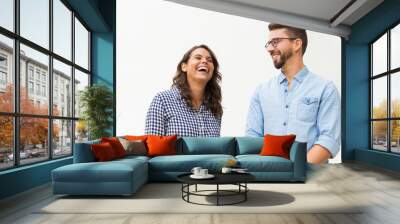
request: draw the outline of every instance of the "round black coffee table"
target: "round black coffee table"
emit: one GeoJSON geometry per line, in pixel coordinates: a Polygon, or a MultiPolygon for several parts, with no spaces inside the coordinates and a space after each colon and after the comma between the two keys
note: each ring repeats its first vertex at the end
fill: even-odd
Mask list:
{"type": "Polygon", "coordinates": [[[218,205],[216,206],[237,204],[247,200],[247,193],[249,190],[246,184],[255,180],[255,177],[253,175],[246,173],[231,173],[225,174],[219,173],[213,174],[215,177],[211,179],[194,179],[190,177],[191,173],[186,174],[178,175],[177,180],[183,184],[181,189],[182,193],[182,199],[187,202],[190,203],[202,205],[218,205]],[[197,203],[190,200],[190,196],[216,197],[216,204],[207,204],[197,203]],[[229,203],[221,203],[220,201],[221,197],[229,197],[231,196],[241,196],[239,200],[229,203]],[[196,185],[216,185],[216,190],[198,190],[196,185]],[[226,190],[220,189],[220,185],[234,185],[238,186],[237,190],[226,190]],[[190,186],[195,185],[195,191],[190,191],[190,186]],[[204,193],[215,192],[215,194],[206,194],[204,193]]]}

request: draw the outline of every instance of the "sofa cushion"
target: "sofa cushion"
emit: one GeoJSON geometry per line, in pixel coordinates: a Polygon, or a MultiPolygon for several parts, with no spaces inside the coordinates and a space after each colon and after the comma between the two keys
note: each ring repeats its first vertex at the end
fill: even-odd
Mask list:
{"type": "Polygon", "coordinates": [[[178,143],[178,154],[192,155],[207,154],[217,154],[234,155],[235,151],[235,141],[233,137],[208,137],[204,138],[198,137],[182,137],[178,143]]]}
{"type": "MultiPolygon", "coordinates": [[[[133,155],[129,155],[131,156],[126,156],[126,157],[115,160],[112,162],[124,162],[131,163],[131,162],[136,160],[146,162],[151,158],[146,156],[133,155]]],[[[133,163],[135,163],[134,161],[133,163]]]]}
{"type": "Polygon", "coordinates": [[[202,167],[208,169],[212,172],[218,171],[226,164],[229,159],[236,159],[230,155],[221,155],[209,154],[207,155],[186,155],[164,156],[154,157],[149,160],[149,170],[153,172],[155,171],[172,172],[170,171],[177,172],[191,172],[192,167],[202,167]]]}
{"type": "MultiPolygon", "coordinates": [[[[79,163],[67,165],[56,169],[52,171],[53,177],[53,181],[64,182],[127,182],[132,181],[132,176],[134,172],[141,172],[145,170],[143,167],[147,166],[146,162],[138,159],[131,159],[130,161],[124,160],[117,160],[105,162],[79,163]]],[[[149,175],[143,172],[142,176],[143,175],[149,175]]]]}
{"type": "Polygon", "coordinates": [[[237,141],[236,150],[236,155],[251,154],[258,154],[260,153],[264,143],[264,138],[262,137],[236,137],[236,143],[237,141]]]}
{"type": "Polygon", "coordinates": [[[249,172],[292,172],[293,170],[293,163],[289,160],[282,157],[272,156],[249,155],[239,155],[235,157],[238,161],[241,168],[247,168],[249,172]]]}
{"type": "Polygon", "coordinates": [[[100,142],[100,140],[92,140],[94,141],[89,141],[85,142],[75,143],[74,151],[73,156],[73,162],[75,163],[94,162],[96,161],[96,157],[95,159],[93,152],[91,150],[91,145],[94,144],[99,144],[100,142]]]}

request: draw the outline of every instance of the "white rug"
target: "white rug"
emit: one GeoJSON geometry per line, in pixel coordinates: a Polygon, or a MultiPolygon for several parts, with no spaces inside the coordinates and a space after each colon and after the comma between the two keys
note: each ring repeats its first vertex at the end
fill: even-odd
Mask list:
{"type": "MultiPolygon", "coordinates": [[[[315,184],[290,184],[275,183],[269,184],[263,183],[248,184],[249,189],[247,201],[236,205],[218,206],[208,206],[191,204],[182,200],[181,195],[181,185],[177,183],[150,183],[142,187],[141,190],[131,197],[75,197],[67,196],[59,197],[53,201],[39,209],[36,213],[58,213],[89,214],[138,213],[360,213],[360,209],[356,205],[345,201],[339,197],[323,188],[315,184]]],[[[201,197],[193,196],[191,200],[202,203],[215,203],[215,197],[201,197]]],[[[201,185],[198,190],[202,190],[216,188],[212,185],[201,185]]],[[[231,197],[225,197],[222,202],[228,202],[239,198],[231,197]]]]}

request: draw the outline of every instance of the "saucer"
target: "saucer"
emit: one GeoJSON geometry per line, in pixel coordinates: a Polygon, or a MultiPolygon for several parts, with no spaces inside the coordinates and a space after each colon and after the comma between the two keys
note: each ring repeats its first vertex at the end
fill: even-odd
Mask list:
{"type": "Polygon", "coordinates": [[[247,174],[250,173],[246,170],[234,170],[231,172],[243,174],[247,174]]]}
{"type": "Polygon", "coordinates": [[[215,176],[211,174],[203,175],[196,175],[192,174],[191,176],[190,174],[190,178],[197,179],[210,179],[215,177],[215,176]]]}

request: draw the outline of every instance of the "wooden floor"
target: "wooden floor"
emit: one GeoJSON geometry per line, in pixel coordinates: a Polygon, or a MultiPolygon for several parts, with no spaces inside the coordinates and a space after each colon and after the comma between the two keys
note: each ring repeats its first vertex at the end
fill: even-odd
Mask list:
{"type": "MultiPolygon", "coordinates": [[[[37,208],[46,204],[54,200],[49,185],[40,187],[29,192],[24,193],[2,201],[0,201],[0,223],[5,223],[9,224],[14,223],[42,224],[59,223],[79,223],[90,224],[94,223],[115,224],[155,224],[159,223],[166,224],[192,223],[205,224],[209,223],[214,224],[226,223],[230,224],[247,223],[245,224],[262,223],[302,223],[306,224],[319,223],[359,223],[400,224],[400,174],[391,172],[357,163],[346,163],[344,164],[328,164],[309,172],[308,183],[316,183],[335,193],[346,201],[362,202],[368,205],[363,208],[361,213],[351,214],[233,214],[113,214],[37,214],[33,213],[37,208]]],[[[315,203],[321,203],[316,200],[315,203]]]]}

